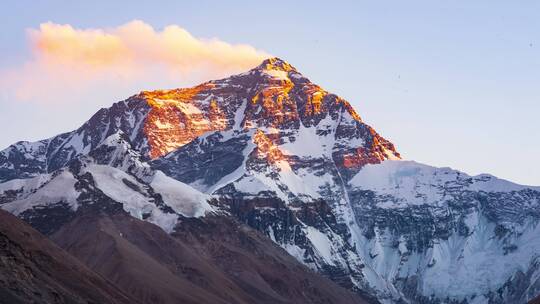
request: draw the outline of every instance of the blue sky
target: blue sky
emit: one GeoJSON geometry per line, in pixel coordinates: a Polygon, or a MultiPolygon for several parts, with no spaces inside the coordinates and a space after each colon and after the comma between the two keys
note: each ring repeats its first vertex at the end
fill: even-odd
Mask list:
{"type": "MultiPolygon", "coordinates": [[[[540,1],[333,1],[325,4],[306,1],[275,1],[269,2],[247,1],[85,1],[4,1],[0,14],[3,28],[0,34],[0,70],[20,68],[31,56],[26,29],[37,28],[42,23],[68,24],[76,28],[113,28],[134,20],[141,20],[158,30],[175,23],[197,37],[216,38],[231,43],[245,43],[286,60],[314,82],[350,101],[365,121],[394,143],[405,158],[437,166],[449,166],[471,174],[488,173],[520,183],[540,185],[540,140],[540,1]]],[[[134,83],[121,90],[111,86],[82,98],[76,95],[66,96],[67,102],[43,103],[38,100],[17,101],[9,94],[0,92],[0,147],[6,147],[17,140],[36,140],[78,127],[98,109],[144,89],[158,89],[153,82],[134,83]]],[[[194,81],[187,78],[178,82],[178,86],[191,85],[194,81]]]]}

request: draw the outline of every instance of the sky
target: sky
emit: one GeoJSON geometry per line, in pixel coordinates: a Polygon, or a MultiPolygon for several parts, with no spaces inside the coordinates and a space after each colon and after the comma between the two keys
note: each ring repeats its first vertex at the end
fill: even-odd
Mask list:
{"type": "Polygon", "coordinates": [[[472,174],[487,173],[522,184],[540,186],[540,1],[331,1],[326,3],[310,1],[50,1],[3,0],[0,15],[0,150],[19,140],[38,140],[77,128],[99,109],[144,90],[183,87],[246,70],[267,56],[277,56],[287,61],[315,83],[349,101],[364,120],[395,145],[404,158],[440,167],[450,167],[472,174]]]}

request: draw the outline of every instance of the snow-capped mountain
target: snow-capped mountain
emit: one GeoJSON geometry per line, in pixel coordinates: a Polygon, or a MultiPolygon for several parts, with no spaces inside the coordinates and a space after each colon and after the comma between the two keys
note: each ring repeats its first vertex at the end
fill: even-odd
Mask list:
{"type": "Polygon", "coordinates": [[[99,203],[99,208],[119,207],[134,217],[154,223],[171,233],[182,219],[214,214],[235,218],[262,232],[299,261],[345,287],[355,291],[373,302],[394,303],[523,303],[540,293],[540,243],[537,239],[540,215],[540,188],[521,186],[486,175],[472,177],[454,170],[432,167],[402,160],[393,145],[364,123],[348,102],[314,84],[283,60],[272,58],[246,73],[208,82],[192,88],[141,93],[99,111],[79,129],[34,143],[19,142],[0,152],[0,205],[45,232],[52,231],[78,209],[99,203]]]}
{"type": "Polygon", "coordinates": [[[353,211],[362,232],[357,241],[357,246],[363,258],[377,273],[414,303],[436,303],[436,299],[450,298],[446,301],[458,303],[464,299],[469,303],[524,303],[539,293],[540,281],[539,257],[540,247],[538,220],[540,216],[540,188],[520,186],[488,175],[471,176],[448,168],[436,168],[408,161],[387,161],[379,165],[367,165],[349,181],[349,195],[354,202],[353,211]]]}

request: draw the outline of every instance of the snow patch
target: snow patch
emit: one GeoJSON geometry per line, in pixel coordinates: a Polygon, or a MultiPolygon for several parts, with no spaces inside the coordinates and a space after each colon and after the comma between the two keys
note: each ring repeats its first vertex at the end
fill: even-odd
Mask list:
{"type": "Polygon", "coordinates": [[[313,246],[326,263],[330,265],[335,265],[333,260],[332,245],[331,241],[329,240],[327,236],[315,228],[310,226],[306,226],[303,230],[313,246]]]}
{"type": "Polygon", "coordinates": [[[75,184],[77,181],[73,175],[67,170],[63,170],[53,178],[45,182],[48,175],[44,177],[38,176],[34,178],[26,180],[18,180],[7,182],[7,185],[5,184],[0,185],[4,189],[8,187],[19,186],[28,190],[32,189],[30,195],[25,198],[21,199],[2,205],[2,209],[14,214],[18,215],[26,210],[30,209],[37,206],[42,206],[48,204],[53,204],[61,202],[66,203],[74,210],[78,208],[77,200],[76,200],[79,194],[75,189],[75,184]]]}
{"type": "Polygon", "coordinates": [[[208,212],[213,212],[213,208],[207,202],[210,196],[202,193],[189,186],[166,175],[161,171],[156,171],[152,181],[150,184],[156,192],[160,193],[165,203],[171,207],[174,211],[187,217],[199,217],[203,216],[208,212]]]}
{"type": "Polygon", "coordinates": [[[519,185],[490,176],[482,175],[472,177],[464,173],[448,168],[437,168],[410,161],[404,161],[386,160],[379,164],[369,164],[365,166],[350,180],[349,185],[364,190],[370,190],[375,192],[379,195],[390,195],[399,201],[388,201],[380,203],[378,207],[387,208],[401,208],[410,205],[420,205],[424,204],[441,205],[446,200],[447,188],[454,186],[458,186],[463,189],[472,191],[503,192],[517,191],[532,187],[528,187],[519,185]]]}
{"type": "Polygon", "coordinates": [[[321,156],[331,157],[331,155],[335,140],[333,132],[326,135],[318,134],[316,133],[321,129],[326,130],[330,124],[331,126],[333,121],[332,121],[329,115],[319,123],[318,126],[306,127],[301,123],[299,129],[293,131],[294,140],[289,139],[283,144],[279,146],[283,153],[289,155],[294,155],[302,157],[323,157],[321,156]]]}
{"type": "Polygon", "coordinates": [[[159,226],[170,234],[177,222],[178,216],[173,213],[166,213],[160,209],[147,197],[142,193],[133,189],[124,182],[125,180],[143,190],[146,186],[141,184],[134,178],[130,175],[120,170],[108,166],[91,164],[86,167],[85,171],[90,172],[94,178],[97,187],[106,195],[116,201],[122,203],[123,209],[134,217],[140,219],[144,219],[159,226]]]}
{"type": "Polygon", "coordinates": [[[274,70],[272,69],[268,70],[264,70],[263,73],[275,79],[290,81],[290,80],[288,76],[288,72],[280,70],[274,70]]]}

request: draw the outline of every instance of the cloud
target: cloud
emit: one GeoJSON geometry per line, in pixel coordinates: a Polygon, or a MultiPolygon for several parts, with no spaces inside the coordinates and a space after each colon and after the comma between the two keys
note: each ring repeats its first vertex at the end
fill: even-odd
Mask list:
{"type": "Polygon", "coordinates": [[[258,64],[270,55],[249,45],[228,43],[216,38],[208,39],[194,37],[186,30],[176,25],[169,25],[159,32],[144,22],[136,20],[114,28],[102,29],[78,29],[68,25],[62,25],[49,22],[41,24],[39,29],[28,29],[28,34],[32,57],[22,65],[0,71],[0,88],[10,99],[60,103],[68,101],[86,100],[92,92],[105,90],[115,97],[121,94],[132,94],[143,89],[155,89],[191,85],[201,81],[223,77],[250,69],[258,64]]]}

